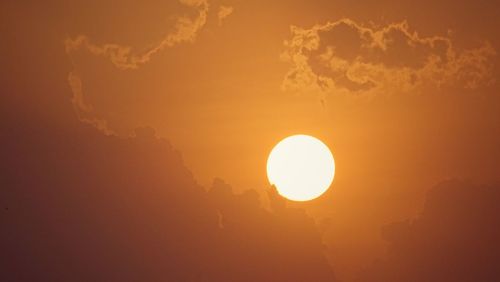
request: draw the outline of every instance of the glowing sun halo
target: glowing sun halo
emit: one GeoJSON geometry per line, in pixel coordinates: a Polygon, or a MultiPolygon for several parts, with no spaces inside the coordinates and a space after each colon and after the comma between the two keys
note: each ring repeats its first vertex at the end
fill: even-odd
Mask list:
{"type": "Polygon", "coordinates": [[[267,175],[271,184],[275,185],[279,194],[288,199],[296,201],[304,201],[311,200],[320,196],[329,188],[333,180],[335,172],[335,165],[333,156],[328,147],[318,139],[307,135],[294,135],[286,138],[279,142],[272,150],[267,161],[267,175]]]}

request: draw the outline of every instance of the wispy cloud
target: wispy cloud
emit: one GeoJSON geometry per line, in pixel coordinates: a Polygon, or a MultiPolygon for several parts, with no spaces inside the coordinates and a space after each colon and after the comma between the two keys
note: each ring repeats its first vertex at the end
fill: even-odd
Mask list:
{"type": "Polygon", "coordinates": [[[68,81],[73,95],[71,101],[74,109],[80,121],[87,123],[92,125],[107,135],[115,134],[109,127],[106,120],[98,118],[92,113],[93,109],[92,105],[88,104],[84,101],[84,97],[83,93],[82,82],[79,76],[75,72],[71,72],[68,76],[68,81]]]}
{"type": "Polygon", "coordinates": [[[234,9],[233,7],[229,6],[222,6],[224,5],[220,6],[217,14],[219,22],[219,25],[222,25],[222,23],[224,20],[225,19],[233,13],[234,9]]]}
{"type": "MultiPolygon", "coordinates": [[[[168,48],[181,43],[195,42],[194,41],[200,29],[203,28],[207,21],[209,6],[208,0],[179,0],[181,4],[191,7],[197,10],[197,15],[192,18],[185,16],[177,16],[173,32],[166,34],[164,38],[155,45],[143,52],[137,52],[130,46],[123,45],[112,43],[96,44],[86,35],[79,35],[73,38],[67,38],[65,41],[65,51],[71,57],[74,52],[82,49],[93,55],[103,57],[107,59],[120,70],[133,70],[149,62],[154,55],[168,48]]],[[[93,111],[93,106],[85,101],[81,77],[80,77],[76,69],[68,74],[68,82],[72,91],[72,103],[77,114],[80,120],[93,125],[107,134],[113,134],[113,131],[107,126],[107,122],[103,119],[98,118],[93,111]]]]}
{"type": "Polygon", "coordinates": [[[451,36],[422,36],[416,31],[412,31],[406,22],[393,23],[382,27],[369,27],[347,18],[336,21],[315,25],[311,28],[291,27],[292,37],[285,42],[285,50],[282,54],[282,59],[289,64],[290,68],[281,86],[287,90],[306,92],[316,92],[325,95],[329,93],[343,94],[374,95],[382,93],[390,94],[406,92],[430,85],[435,87],[454,86],[469,88],[475,88],[493,83],[491,57],[497,53],[489,42],[482,42],[478,47],[471,49],[459,49],[454,43],[451,36]]]}
{"type": "Polygon", "coordinates": [[[75,38],[67,38],[65,42],[65,48],[68,55],[81,48],[84,48],[91,53],[98,56],[102,56],[107,58],[117,67],[121,69],[135,69],[151,60],[152,56],[166,48],[171,47],[177,44],[185,42],[193,42],[198,32],[206,23],[209,6],[207,0],[179,0],[183,4],[197,9],[198,13],[197,17],[191,18],[184,16],[178,17],[175,26],[174,32],[167,34],[159,43],[142,53],[134,53],[133,47],[110,43],[99,45],[92,43],[89,37],[85,35],[80,35],[75,38]]]}

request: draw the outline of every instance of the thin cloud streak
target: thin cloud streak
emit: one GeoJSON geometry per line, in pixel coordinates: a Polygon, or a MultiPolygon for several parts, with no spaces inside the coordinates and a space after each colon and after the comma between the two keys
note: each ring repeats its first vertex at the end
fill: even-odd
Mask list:
{"type": "MultiPolygon", "coordinates": [[[[203,28],[207,21],[207,17],[209,8],[209,4],[207,0],[179,0],[182,4],[197,10],[197,16],[193,18],[182,16],[177,17],[173,32],[168,34],[156,45],[143,53],[134,53],[133,47],[111,43],[107,43],[100,45],[93,43],[89,37],[85,35],[80,35],[73,38],[67,38],[65,41],[65,50],[67,55],[71,58],[72,54],[80,49],[84,49],[93,55],[103,57],[107,59],[116,67],[121,70],[134,70],[149,62],[154,55],[178,44],[194,42],[199,31],[203,28]]],[[[108,126],[106,120],[96,117],[92,111],[93,109],[91,104],[85,102],[82,79],[74,69],[68,76],[68,82],[73,95],[71,99],[74,109],[80,121],[93,125],[107,135],[116,134],[108,126]]]]}

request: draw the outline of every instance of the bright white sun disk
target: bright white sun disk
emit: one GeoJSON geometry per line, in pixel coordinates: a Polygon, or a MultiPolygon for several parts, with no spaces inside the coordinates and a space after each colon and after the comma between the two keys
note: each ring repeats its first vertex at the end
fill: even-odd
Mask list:
{"type": "Polygon", "coordinates": [[[294,135],[286,138],[279,142],[273,149],[268,157],[267,166],[267,173],[270,183],[276,186],[279,194],[288,199],[296,201],[304,201],[311,200],[320,196],[329,188],[333,180],[335,172],[335,165],[333,156],[328,147],[318,139],[307,135],[294,135]]]}

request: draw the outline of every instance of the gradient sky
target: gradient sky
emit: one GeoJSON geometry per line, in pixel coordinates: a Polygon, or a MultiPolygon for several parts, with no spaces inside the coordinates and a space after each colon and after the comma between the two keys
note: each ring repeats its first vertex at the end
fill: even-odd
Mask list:
{"type": "MultiPolygon", "coordinates": [[[[29,191],[41,182],[26,176],[38,174],[44,160],[66,173],[64,164],[47,161],[59,158],[75,164],[64,181],[53,178],[39,189],[52,189],[49,184],[60,183],[59,191],[70,191],[73,183],[83,191],[94,182],[75,170],[82,156],[82,167],[92,167],[90,174],[111,195],[133,197],[134,193],[121,191],[111,178],[101,183],[99,168],[106,164],[102,171],[113,176],[130,173],[140,179],[160,177],[162,185],[183,187],[185,181],[200,191],[214,191],[210,187],[229,184],[237,197],[255,192],[259,212],[272,212],[265,166],[268,153],[278,141],[291,134],[310,134],[324,141],[331,149],[336,161],[336,175],[331,189],[319,199],[304,203],[286,203],[290,209],[304,211],[295,222],[314,222],[310,227],[319,238],[314,245],[325,258],[339,281],[352,281],[362,276],[363,281],[410,281],[376,268],[373,260],[399,261],[387,255],[393,246],[397,257],[404,253],[394,241],[383,236],[384,226],[417,218],[426,226],[434,226],[433,218],[439,218],[440,210],[425,200],[431,198],[453,208],[476,193],[478,198],[498,197],[500,174],[500,100],[499,92],[500,6],[494,1],[363,1],[235,1],[202,0],[160,1],[12,1],[0,4],[0,31],[2,35],[0,80],[3,135],[7,188],[29,191]],[[137,128],[144,128],[146,138],[168,142],[170,147],[139,145],[137,152],[127,146],[139,137],[137,128]],[[189,180],[163,179],[160,170],[185,166],[189,180]],[[183,159],[171,165],[165,150],[177,150],[183,159]],[[79,151],[84,146],[88,150],[69,159],[63,152],[79,151]],[[451,202],[430,192],[435,190],[450,194],[451,202]],[[455,191],[465,191],[463,197],[454,195],[455,191]],[[22,160],[34,166],[21,166],[22,160]],[[107,153],[114,161],[105,161],[107,153]]],[[[7,219],[27,192],[8,192],[1,202],[10,212],[2,217],[7,219]]],[[[433,228],[408,225],[415,236],[433,228]]],[[[477,214],[478,218],[497,211],[492,207],[477,214]]],[[[417,282],[429,278],[408,272],[417,282]]],[[[264,230],[275,223],[270,222],[255,229],[264,230]]],[[[268,279],[264,268],[259,279],[268,279]]],[[[289,229],[275,231],[278,237],[289,229]]],[[[480,199],[473,207],[483,207],[480,199]]],[[[212,213],[223,208],[209,208],[212,213]]],[[[238,220],[254,220],[254,216],[238,220]]]]}

